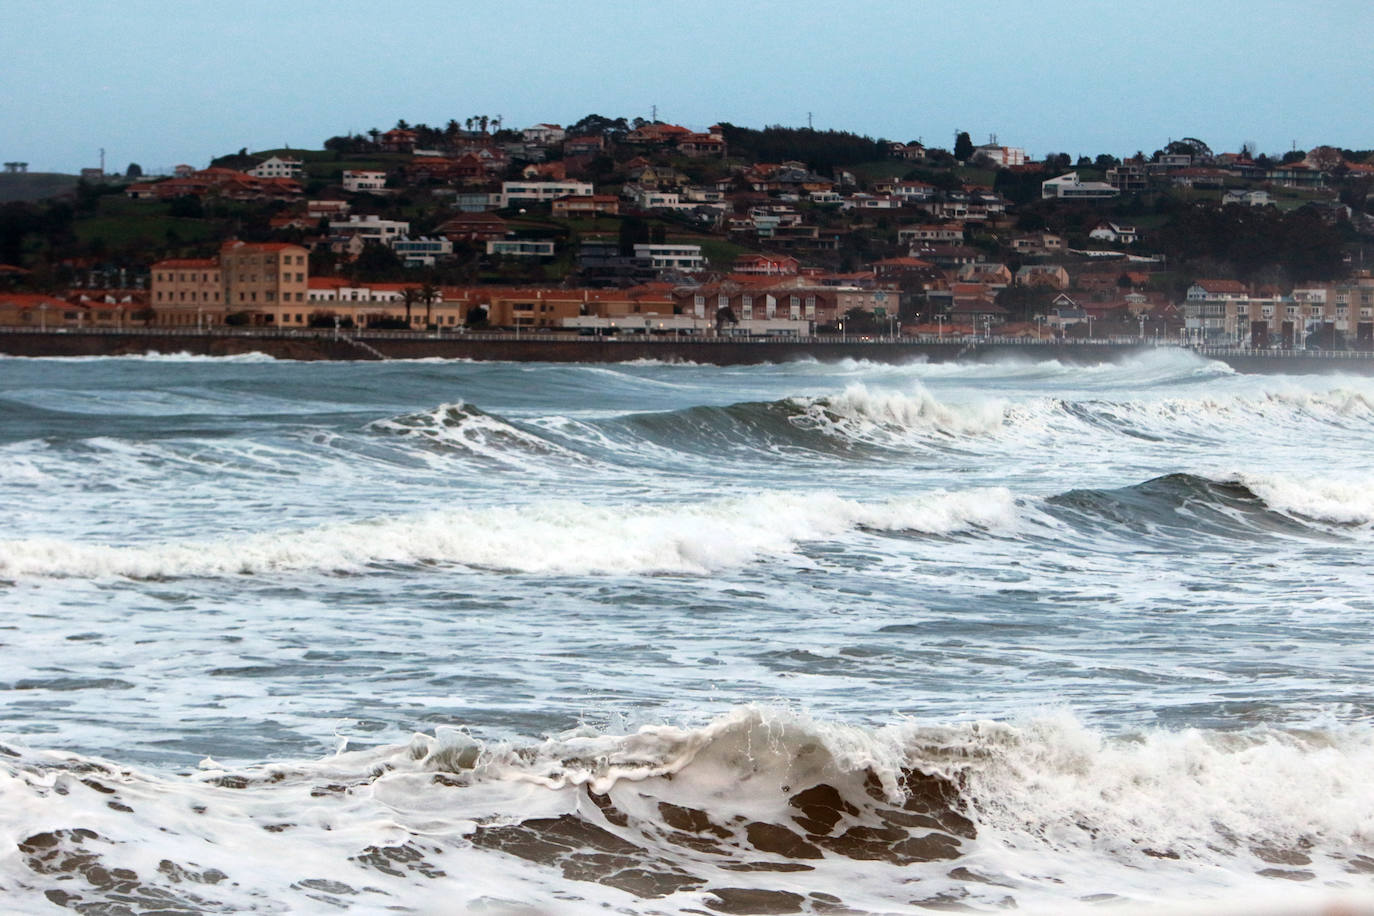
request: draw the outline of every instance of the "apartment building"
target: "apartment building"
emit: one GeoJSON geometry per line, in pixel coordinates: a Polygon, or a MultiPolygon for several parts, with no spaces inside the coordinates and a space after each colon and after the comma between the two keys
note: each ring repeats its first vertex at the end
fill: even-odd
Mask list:
{"type": "Polygon", "coordinates": [[[232,241],[222,246],[219,261],[223,284],[225,306],[228,312],[244,314],[251,324],[266,326],[305,326],[308,322],[308,252],[303,246],[285,243],[251,243],[232,241]]]}
{"type": "Polygon", "coordinates": [[[1184,305],[1185,341],[1228,346],[1303,348],[1310,346],[1329,348],[1354,347],[1374,350],[1374,276],[1363,274],[1339,283],[1295,288],[1285,296],[1273,291],[1248,291],[1246,287],[1233,281],[1200,280],[1188,289],[1184,305]]]}
{"type": "Polygon", "coordinates": [[[223,323],[226,311],[221,265],[218,258],[201,259],[169,259],[154,263],[150,269],[150,306],[155,313],[154,323],[163,326],[206,327],[223,323]]]}

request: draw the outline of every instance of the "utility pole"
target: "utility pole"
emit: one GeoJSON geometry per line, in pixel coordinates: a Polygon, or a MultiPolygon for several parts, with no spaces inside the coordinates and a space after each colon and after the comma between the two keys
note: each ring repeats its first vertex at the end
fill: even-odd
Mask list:
{"type": "Polygon", "coordinates": [[[657,108],[656,104],[651,106],[651,123],[655,123],[658,121],[657,114],[657,108]]]}
{"type": "Polygon", "coordinates": [[[808,112],[807,116],[808,118],[808,130],[813,130],[813,119],[812,112],[808,112]]]}

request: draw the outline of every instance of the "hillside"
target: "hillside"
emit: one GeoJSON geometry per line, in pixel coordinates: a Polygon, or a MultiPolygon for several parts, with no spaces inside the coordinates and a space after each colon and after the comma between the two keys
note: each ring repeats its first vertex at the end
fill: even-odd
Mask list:
{"type": "Polygon", "coordinates": [[[53,197],[70,192],[76,187],[78,176],[56,173],[0,173],[0,203],[15,201],[35,201],[53,197]]]}

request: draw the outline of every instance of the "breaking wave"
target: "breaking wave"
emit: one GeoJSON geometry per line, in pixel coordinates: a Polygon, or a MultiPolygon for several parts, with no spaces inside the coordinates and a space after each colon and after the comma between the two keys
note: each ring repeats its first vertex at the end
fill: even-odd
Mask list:
{"type": "Polygon", "coordinates": [[[942,534],[1011,526],[1016,510],[1009,491],[994,489],[948,492],[938,491],[877,504],[862,503],[828,494],[772,493],[686,505],[593,506],[574,503],[544,503],[526,506],[450,510],[400,518],[344,523],[297,531],[272,531],[229,541],[110,546],[45,539],[0,542],[0,577],[110,577],[159,578],[253,574],[291,570],[355,572],[385,564],[436,564],[540,574],[700,574],[743,565],[765,556],[802,558],[796,551],[804,542],[830,539],[857,528],[942,534]]]}
{"type": "Polygon", "coordinates": [[[645,444],[688,453],[713,454],[721,451],[808,452],[866,457],[894,453],[1000,448],[1010,444],[1041,447],[1068,435],[1081,444],[1103,446],[1103,435],[1155,441],[1223,441],[1245,434],[1307,426],[1363,432],[1374,426],[1374,394],[1341,388],[1320,392],[1237,393],[1193,398],[1110,400],[1067,400],[1043,396],[1016,400],[991,396],[959,402],[942,399],[918,383],[899,389],[874,388],[856,382],[834,395],[694,407],[659,413],[642,413],[595,421],[559,425],[557,432],[573,443],[605,444],[607,437],[627,448],[645,444]]]}
{"type": "Polygon", "coordinates": [[[449,451],[489,462],[506,463],[520,456],[551,456],[566,457],[569,452],[536,434],[523,430],[504,420],[466,403],[459,402],[454,404],[446,404],[432,410],[372,422],[368,428],[373,431],[422,442],[428,447],[449,451]]]}
{"type": "Polygon", "coordinates": [[[481,742],[460,728],[440,728],[400,746],[341,752],[323,760],[231,769],[207,760],[193,776],[153,776],[95,759],[5,747],[0,755],[0,796],[18,848],[5,867],[6,883],[70,907],[153,901],[180,911],[229,911],[269,899],[296,908],[382,909],[386,902],[505,912],[592,912],[609,905],[622,912],[865,913],[912,907],[1009,907],[1049,913],[1084,899],[1166,903],[1262,891],[1283,896],[1293,884],[1309,884],[1309,905],[1323,889],[1367,882],[1374,869],[1374,734],[1370,729],[1141,732],[1113,737],[1062,713],[1014,723],[896,724],[876,728],[825,722],[782,708],[747,706],[698,727],[653,725],[620,735],[585,727],[532,743],[481,742]]]}
{"type": "Polygon", "coordinates": [[[1252,539],[1257,536],[1337,538],[1374,524],[1374,488],[1366,481],[1309,481],[1245,473],[1215,478],[1179,473],[1116,489],[1076,489],[1036,500],[996,487],[952,491],[936,490],[883,502],[860,502],[829,493],[768,492],[702,502],[599,505],[565,502],[445,510],[385,519],[351,521],[298,530],[276,530],[230,539],[117,546],[39,538],[0,541],[0,576],[12,579],[35,577],[125,577],[145,579],[266,574],[278,571],[353,573],[394,566],[433,566],[555,575],[710,574],[772,557],[807,566],[806,544],[831,542],[859,532],[901,536],[1009,536],[1044,546],[1067,534],[1082,544],[1104,529],[1128,537],[1143,535],[1169,544],[1196,543],[1199,537],[1252,539]]]}

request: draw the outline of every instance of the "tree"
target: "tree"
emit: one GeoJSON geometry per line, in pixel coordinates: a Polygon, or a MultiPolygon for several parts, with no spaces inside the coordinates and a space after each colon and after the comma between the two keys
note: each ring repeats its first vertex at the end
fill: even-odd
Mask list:
{"type": "Polygon", "coordinates": [[[855,307],[847,310],[844,316],[845,329],[847,333],[862,334],[878,333],[882,329],[875,314],[860,307],[855,307]]]}
{"type": "Polygon", "coordinates": [[[1205,161],[1213,159],[1213,152],[1205,142],[1195,138],[1186,137],[1171,142],[1165,147],[1165,152],[1171,154],[1182,154],[1191,156],[1196,161],[1200,160],[1205,161]]]}
{"type": "Polygon", "coordinates": [[[420,287],[420,293],[425,305],[425,321],[426,327],[432,326],[432,309],[435,303],[442,300],[442,292],[433,282],[427,281],[420,287]]]}
{"type": "Polygon", "coordinates": [[[1030,321],[1038,314],[1047,314],[1056,292],[1050,287],[1043,285],[1028,286],[1014,285],[1005,288],[998,293],[995,300],[996,304],[1008,310],[1010,320],[1017,321],[1030,321]]]}
{"type": "Polygon", "coordinates": [[[650,242],[650,232],[649,227],[642,218],[634,215],[623,217],[620,224],[618,241],[619,253],[623,256],[629,256],[633,254],[635,245],[650,242]]]}
{"type": "Polygon", "coordinates": [[[1339,150],[1330,146],[1325,145],[1314,148],[1308,155],[1307,159],[1312,165],[1321,170],[1327,172],[1334,172],[1341,166],[1345,164],[1345,160],[1339,150]]]}
{"type": "Polygon", "coordinates": [[[131,179],[143,177],[143,172],[141,166],[136,163],[130,163],[124,176],[131,179]]]}
{"type": "Polygon", "coordinates": [[[625,118],[612,119],[596,114],[590,114],[566,128],[569,137],[584,136],[602,136],[615,131],[626,131],[625,118]]]}
{"type": "Polygon", "coordinates": [[[400,259],[391,247],[377,242],[367,242],[353,263],[353,268],[359,279],[368,280],[380,280],[395,275],[401,271],[402,267],[400,259]]]}
{"type": "Polygon", "coordinates": [[[973,154],[974,148],[969,134],[965,131],[961,131],[957,135],[953,152],[954,157],[958,162],[967,162],[973,154]]]}
{"type": "Polygon", "coordinates": [[[423,297],[420,289],[412,287],[403,290],[402,294],[405,310],[405,324],[408,329],[412,326],[412,309],[415,304],[421,301],[423,297]]]}
{"type": "Polygon", "coordinates": [[[173,217],[199,219],[205,217],[203,203],[198,196],[188,194],[178,196],[172,199],[168,206],[168,215],[173,217]]]}

